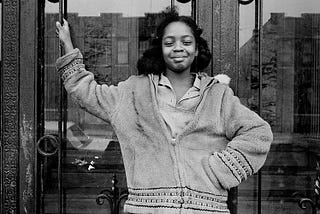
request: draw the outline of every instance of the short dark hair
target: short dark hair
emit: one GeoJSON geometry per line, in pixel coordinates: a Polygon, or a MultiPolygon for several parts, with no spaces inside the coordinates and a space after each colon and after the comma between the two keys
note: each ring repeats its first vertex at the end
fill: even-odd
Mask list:
{"type": "Polygon", "coordinates": [[[198,26],[195,21],[191,18],[186,16],[180,16],[176,13],[172,13],[167,15],[165,19],[158,25],[156,32],[156,36],[153,40],[151,48],[146,50],[143,54],[138,60],[137,65],[138,73],[141,74],[147,75],[151,73],[156,74],[160,74],[165,71],[166,67],[162,54],[162,50],[161,43],[164,33],[165,29],[170,23],[175,22],[180,22],[184,23],[189,26],[195,38],[198,52],[198,56],[195,59],[191,66],[191,72],[197,72],[202,70],[206,68],[209,64],[211,60],[212,56],[207,43],[205,39],[201,37],[202,31],[198,26]]]}

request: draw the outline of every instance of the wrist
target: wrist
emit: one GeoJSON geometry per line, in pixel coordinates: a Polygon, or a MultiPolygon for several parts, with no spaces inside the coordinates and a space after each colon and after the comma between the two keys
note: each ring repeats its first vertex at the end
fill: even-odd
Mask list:
{"type": "Polygon", "coordinates": [[[64,48],[65,54],[66,54],[70,52],[74,49],[73,45],[70,41],[69,43],[64,43],[64,48]]]}

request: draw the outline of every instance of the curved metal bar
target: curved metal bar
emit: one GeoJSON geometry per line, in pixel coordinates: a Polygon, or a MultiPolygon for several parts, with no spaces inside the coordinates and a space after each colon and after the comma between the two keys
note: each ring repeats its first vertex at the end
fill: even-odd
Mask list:
{"type": "Polygon", "coordinates": [[[53,135],[49,135],[51,134],[43,136],[37,141],[36,147],[38,152],[42,155],[47,157],[50,156],[54,155],[58,151],[59,147],[59,143],[60,141],[58,137],[53,135]],[[40,147],[41,143],[45,142],[45,140],[47,140],[55,147],[54,151],[50,152],[45,151],[40,147]]]}
{"type": "Polygon", "coordinates": [[[317,212],[316,205],[314,201],[313,201],[309,198],[301,198],[299,202],[299,206],[301,209],[305,209],[307,208],[307,204],[311,204],[310,205],[312,209],[312,214],[316,214],[317,212]]]}
{"type": "Polygon", "coordinates": [[[119,214],[120,212],[121,214],[120,209],[120,205],[122,201],[126,201],[128,198],[128,196],[129,194],[127,190],[125,191],[123,191],[120,196],[117,202],[117,207],[116,208],[119,214]]]}
{"type": "Polygon", "coordinates": [[[101,191],[99,195],[96,198],[96,203],[99,205],[103,205],[104,203],[105,198],[108,202],[111,208],[113,207],[113,192],[110,190],[106,189],[106,190],[101,191]]]}
{"type": "Polygon", "coordinates": [[[320,178],[318,175],[317,177],[314,184],[314,191],[317,196],[319,196],[320,194],[320,178]]]}
{"type": "Polygon", "coordinates": [[[127,199],[129,194],[128,191],[123,191],[125,192],[122,192],[119,198],[119,201],[121,201],[125,199],[126,200],[127,199]]]}
{"type": "Polygon", "coordinates": [[[192,0],[175,0],[178,1],[180,3],[187,3],[191,1],[192,0]]]}
{"type": "Polygon", "coordinates": [[[239,0],[239,4],[246,5],[247,5],[253,2],[255,0],[239,0]]]}

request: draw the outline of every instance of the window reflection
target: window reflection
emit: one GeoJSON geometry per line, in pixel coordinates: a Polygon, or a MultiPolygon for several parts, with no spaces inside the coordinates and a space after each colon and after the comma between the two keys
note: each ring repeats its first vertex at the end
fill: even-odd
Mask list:
{"type": "MultiPolygon", "coordinates": [[[[302,3],[299,1],[290,1],[289,6],[284,2],[268,1],[264,3],[264,21],[262,31],[263,44],[262,42],[264,85],[264,102],[267,102],[266,99],[271,99],[268,103],[264,103],[264,108],[263,116],[272,124],[275,131],[309,134],[315,137],[319,137],[319,102],[317,94],[319,90],[319,79],[317,76],[319,61],[319,33],[320,1],[310,1],[302,3]]],[[[249,75],[251,79],[251,89],[256,88],[257,78],[256,69],[257,64],[256,57],[253,53],[257,51],[257,42],[254,35],[254,5],[249,8],[241,7],[240,28],[240,46],[241,70],[249,75]]],[[[257,108],[255,100],[256,96],[247,97],[249,104],[253,109],[257,108]]]]}
{"type": "MultiPolygon", "coordinates": [[[[54,3],[47,1],[45,3],[45,36],[45,54],[44,58],[45,68],[44,67],[45,72],[44,76],[45,80],[45,99],[44,103],[45,107],[45,114],[44,112],[45,121],[58,121],[58,113],[57,109],[59,108],[58,103],[59,105],[59,91],[57,90],[59,87],[59,77],[56,71],[55,64],[55,60],[59,55],[59,43],[55,33],[55,27],[52,23],[59,19],[58,10],[59,12],[59,5],[56,3],[54,3]]],[[[55,130],[56,135],[58,132],[58,123],[46,123],[46,134],[53,130],[55,130]]]]}
{"type": "MultiPolygon", "coordinates": [[[[316,156],[320,151],[319,141],[320,137],[320,79],[319,75],[320,61],[320,1],[316,0],[301,1],[295,0],[268,0],[263,2],[262,46],[259,54],[258,47],[257,32],[255,28],[254,5],[246,6],[240,6],[240,69],[241,75],[240,97],[253,109],[257,110],[259,101],[258,93],[259,73],[258,55],[262,55],[262,110],[261,114],[272,126],[275,136],[271,151],[262,170],[262,213],[305,213],[298,206],[296,195],[314,198],[313,185],[316,174],[316,156]]],[[[239,187],[239,203],[244,205],[239,207],[239,213],[255,213],[257,209],[257,188],[251,190],[249,184],[257,184],[257,179],[250,179],[239,187]]]]}
{"type": "Polygon", "coordinates": [[[181,3],[177,1],[174,1],[174,6],[176,6],[178,10],[180,15],[189,16],[191,16],[192,12],[191,9],[192,11],[192,5],[191,7],[192,1],[187,2],[185,3],[181,3]]]}

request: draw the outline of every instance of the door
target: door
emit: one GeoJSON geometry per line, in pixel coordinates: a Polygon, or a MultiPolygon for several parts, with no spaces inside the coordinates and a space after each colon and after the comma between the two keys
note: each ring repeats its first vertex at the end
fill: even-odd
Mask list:
{"type": "Polygon", "coordinates": [[[264,167],[254,176],[239,186],[238,191],[238,213],[262,213],[266,214],[277,213],[317,213],[319,194],[319,166],[320,120],[319,91],[320,87],[319,69],[320,59],[319,55],[320,49],[320,2],[316,0],[299,1],[295,0],[257,0],[253,1],[245,1],[240,5],[239,28],[239,83],[238,94],[242,101],[256,111],[271,124],[274,134],[274,141],[264,167]]]}
{"type": "Polygon", "coordinates": [[[79,48],[83,54],[86,68],[93,73],[97,82],[115,85],[132,75],[137,74],[136,63],[141,54],[149,47],[155,34],[155,29],[165,11],[173,7],[177,8],[181,14],[191,16],[191,1],[185,4],[168,0],[163,1],[153,0],[146,1],[132,0],[115,1],[111,0],[78,0],[52,1],[46,0],[44,10],[44,59],[43,82],[43,136],[38,140],[37,149],[37,162],[39,169],[40,190],[38,199],[39,203],[39,213],[122,213],[123,202],[126,198],[126,179],[119,144],[112,128],[109,124],[89,114],[81,109],[70,100],[61,85],[62,84],[55,66],[56,59],[63,54],[55,32],[55,22],[65,17],[71,26],[72,37],[75,47],[79,48]]]}
{"type": "Polygon", "coordinates": [[[59,44],[55,34],[54,22],[66,14],[76,35],[74,41],[86,54],[86,63],[89,69],[94,72],[98,81],[115,84],[135,72],[133,59],[148,47],[159,14],[167,7],[178,6],[181,12],[193,16],[204,30],[204,35],[208,40],[213,53],[212,74],[223,72],[233,77],[232,87],[243,103],[256,111],[272,125],[275,138],[264,167],[256,174],[243,183],[234,191],[238,196],[233,199],[233,213],[316,213],[319,206],[319,107],[319,12],[319,0],[300,1],[296,0],[269,1],[257,0],[234,1],[214,0],[199,0],[181,4],[176,1],[161,1],[164,5],[158,5],[159,1],[154,0],[144,1],[144,6],[137,0],[124,0],[126,4],[104,0],[100,7],[97,1],[71,0],[59,3],[55,0],[37,1],[19,0],[1,0],[1,7],[1,104],[0,174],[1,178],[1,213],[109,213],[125,200],[126,184],[120,151],[115,136],[108,125],[78,109],[63,92],[55,67],[55,59],[61,54],[59,44]]]}

